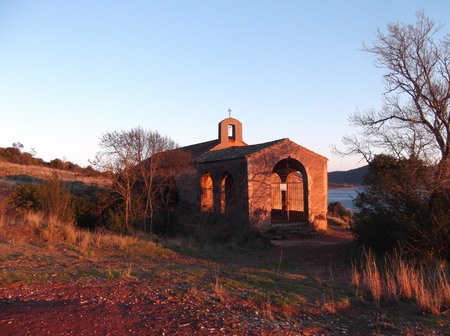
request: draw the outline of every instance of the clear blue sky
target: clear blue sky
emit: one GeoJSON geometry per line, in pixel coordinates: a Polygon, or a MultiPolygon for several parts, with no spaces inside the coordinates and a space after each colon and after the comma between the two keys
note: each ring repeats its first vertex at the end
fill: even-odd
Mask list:
{"type": "Polygon", "coordinates": [[[227,109],[232,108],[232,115],[243,123],[244,141],[252,145],[285,137],[329,158],[329,171],[352,169],[363,164],[356,159],[334,157],[329,151],[332,144],[340,145],[342,135],[355,131],[348,124],[348,116],[358,108],[380,108],[383,71],[374,67],[372,55],[359,51],[363,41],[372,42],[377,28],[384,29],[390,21],[415,22],[415,12],[424,8],[428,17],[449,24],[450,1],[444,0],[397,0],[261,1],[154,1],[70,0],[40,1],[0,0],[0,147],[11,146],[13,142],[21,142],[27,151],[34,147],[38,156],[47,161],[60,158],[85,166],[98,150],[99,139],[104,132],[141,126],[169,136],[183,146],[214,139],[217,135],[217,124],[228,115],[227,109]]]}

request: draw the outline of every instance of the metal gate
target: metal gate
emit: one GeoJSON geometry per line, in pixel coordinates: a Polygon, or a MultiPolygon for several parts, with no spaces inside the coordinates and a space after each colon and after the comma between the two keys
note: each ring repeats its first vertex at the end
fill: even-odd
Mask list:
{"type": "Polygon", "coordinates": [[[300,222],[305,221],[304,190],[303,182],[282,182],[278,183],[272,183],[272,208],[271,213],[272,223],[279,223],[300,222]]]}

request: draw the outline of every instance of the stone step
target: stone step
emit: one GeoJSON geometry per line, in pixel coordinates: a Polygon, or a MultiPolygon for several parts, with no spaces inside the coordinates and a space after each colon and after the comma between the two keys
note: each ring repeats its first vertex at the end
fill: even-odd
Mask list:
{"type": "Polygon", "coordinates": [[[283,228],[298,227],[309,226],[309,224],[304,222],[295,222],[291,223],[277,223],[271,224],[271,227],[274,228],[283,228]]]}
{"type": "Polygon", "coordinates": [[[309,237],[313,235],[314,231],[311,226],[307,223],[286,223],[282,224],[274,224],[269,231],[272,239],[280,239],[301,238],[305,238],[309,237]]]}

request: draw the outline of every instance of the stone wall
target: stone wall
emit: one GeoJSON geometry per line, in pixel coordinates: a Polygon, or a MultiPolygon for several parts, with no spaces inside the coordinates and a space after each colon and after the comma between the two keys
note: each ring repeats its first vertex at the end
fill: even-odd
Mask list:
{"type": "Polygon", "coordinates": [[[200,197],[201,193],[200,182],[202,175],[210,173],[213,180],[214,206],[215,212],[220,213],[222,208],[220,207],[221,201],[220,196],[222,192],[221,187],[222,181],[226,175],[231,175],[236,185],[239,189],[236,202],[239,206],[239,210],[244,218],[248,218],[248,203],[247,198],[248,194],[246,188],[247,183],[246,168],[247,167],[245,159],[237,159],[235,160],[230,160],[204,163],[196,165],[196,173],[192,175],[190,179],[184,182],[185,186],[181,200],[193,203],[191,199],[194,199],[198,209],[200,209],[200,197]]]}
{"type": "Polygon", "coordinates": [[[326,216],[327,210],[327,159],[287,139],[273,146],[256,153],[248,158],[248,176],[249,210],[250,214],[255,213],[262,215],[259,223],[260,229],[265,229],[269,227],[271,222],[270,209],[271,211],[271,178],[272,172],[276,164],[283,159],[290,158],[299,162],[303,165],[306,175],[305,187],[307,188],[307,209],[305,209],[308,222],[317,230],[326,230],[327,226],[326,216]]]}
{"type": "Polygon", "coordinates": [[[223,213],[222,182],[226,174],[232,177],[237,189],[235,206],[233,206],[234,211],[239,214],[241,219],[255,223],[260,230],[267,230],[271,227],[272,191],[272,175],[275,167],[280,161],[288,159],[295,163],[295,169],[301,171],[306,192],[300,198],[305,200],[302,208],[306,217],[305,221],[311,225],[315,230],[326,230],[327,226],[326,216],[327,210],[327,159],[287,139],[285,139],[267,148],[258,151],[244,158],[201,163],[193,165],[183,179],[179,181],[180,201],[191,206],[193,210],[200,211],[200,200],[202,192],[200,182],[203,175],[209,173],[213,179],[214,213],[223,213]]]}

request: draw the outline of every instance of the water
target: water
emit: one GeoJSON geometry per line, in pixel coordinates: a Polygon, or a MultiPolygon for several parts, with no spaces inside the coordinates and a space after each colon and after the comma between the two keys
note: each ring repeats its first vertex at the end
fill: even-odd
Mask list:
{"type": "Polygon", "coordinates": [[[358,191],[362,190],[360,189],[362,188],[348,188],[344,189],[329,189],[328,192],[328,204],[334,202],[340,202],[346,209],[354,211],[354,205],[353,200],[357,195],[358,191]]]}

